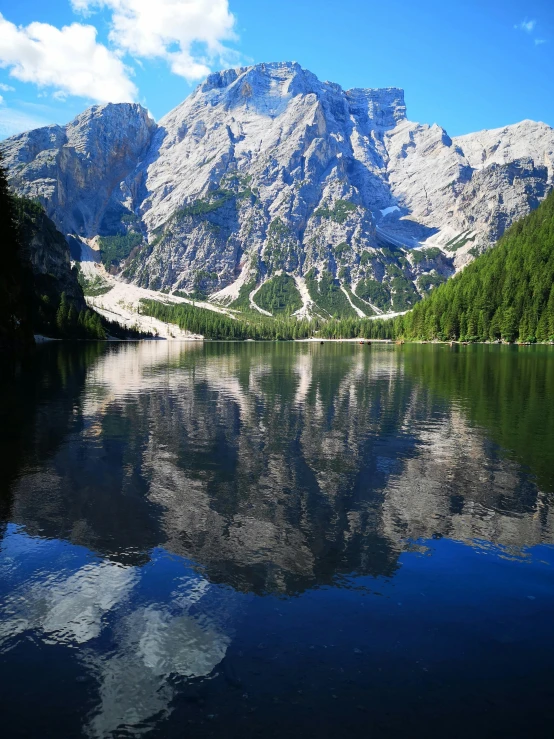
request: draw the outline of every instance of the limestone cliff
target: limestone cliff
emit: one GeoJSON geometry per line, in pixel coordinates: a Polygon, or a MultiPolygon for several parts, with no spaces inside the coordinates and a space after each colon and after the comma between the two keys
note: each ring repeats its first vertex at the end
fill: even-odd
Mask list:
{"type": "Polygon", "coordinates": [[[441,128],[408,121],[402,89],[343,89],[333,83],[321,81],[295,63],[273,63],[228,70],[211,75],[194,93],[156,125],[139,105],[94,106],[65,127],[49,127],[11,138],[4,144],[13,186],[22,193],[39,198],[60,230],[99,245],[108,267],[129,281],[158,290],[181,290],[196,296],[264,311],[260,285],[294,276],[295,305],[302,304],[298,314],[367,315],[405,310],[479,252],[494,242],[512,222],[536,207],[552,186],[554,171],[554,129],[528,120],[502,129],[452,138],[441,128]]]}

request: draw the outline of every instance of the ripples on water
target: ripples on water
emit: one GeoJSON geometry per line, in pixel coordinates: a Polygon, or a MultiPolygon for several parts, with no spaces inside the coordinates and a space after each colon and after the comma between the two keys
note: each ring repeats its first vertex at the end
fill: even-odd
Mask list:
{"type": "Polygon", "coordinates": [[[43,347],[28,365],[3,369],[2,475],[0,485],[0,692],[3,697],[3,727],[8,737],[380,736],[552,736],[554,713],[553,469],[554,409],[554,353],[547,348],[455,347],[259,344],[154,343],[43,347]]]}

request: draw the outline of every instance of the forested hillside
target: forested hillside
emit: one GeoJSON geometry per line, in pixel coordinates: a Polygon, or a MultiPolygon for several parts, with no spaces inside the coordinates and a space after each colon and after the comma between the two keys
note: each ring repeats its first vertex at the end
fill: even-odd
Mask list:
{"type": "Polygon", "coordinates": [[[77,273],[71,266],[69,248],[65,239],[45,213],[41,205],[26,198],[14,197],[13,201],[21,246],[21,257],[25,268],[31,275],[31,283],[27,298],[27,305],[30,312],[33,331],[51,337],[74,339],[103,339],[106,335],[99,315],[87,308],[82,289],[78,282],[77,273]]]}
{"type": "Polygon", "coordinates": [[[554,340],[554,190],[534,212],[513,225],[491,250],[478,258],[447,283],[437,288],[410,312],[395,321],[396,333],[410,339],[457,339],[473,341],[539,341],[554,340]]]}
{"type": "Polygon", "coordinates": [[[45,213],[41,205],[29,199],[14,196],[9,190],[6,173],[0,157],[0,252],[2,263],[0,274],[0,348],[8,351],[25,349],[33,346],[33,333],[42,333],[50,337],[72,339],[102,339],[107,336],[99,314],[87,308],[76,271],[71,268],[69,248],[65,239],[45,213]]]}
{"type": "Polygon", "coordinates": [[[9,192],[6,173],[0,156],[0,257],[2,265],[0,272],[0,351],[16,347],[22,348],[32,345],[33,339],[28,301],[31,279],[30,268],[26,269],[22,259],[22,247],[19,235],[15,203],[9,192]]]}
{"type": "Polygon", "coordinates": [[[208,339],[229,340],[253,339],[258,340],[290,340],[312,338],[343,339],[362,337],[367,338],[389,339],[393,337],[394,326],[392,320],[374,320],[355,318],[339,320],[305,319],[299,320],[292,317],[274,318],[249,314],[234,318],[188,304],[169,304],[152,300],[142,300],[140,310],[141,314],[152,316],[162,321],[176,324],[182,329],[201,335],[208,339]]]}

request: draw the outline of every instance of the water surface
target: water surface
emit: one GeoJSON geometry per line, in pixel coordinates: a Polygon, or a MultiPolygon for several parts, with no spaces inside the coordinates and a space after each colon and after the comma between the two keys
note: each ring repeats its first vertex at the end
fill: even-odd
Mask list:
{"type": "Polygon", "coordinates": [[[0,688],[3,736],[11,737],[242,737],[551,737],[554,724],[554,351],[548,347],[363,346],[352,344],[251,344],[146,342],[138,344],[45,346],[20,366],[3,368],[1,391],[0,564],[0,688]]]}

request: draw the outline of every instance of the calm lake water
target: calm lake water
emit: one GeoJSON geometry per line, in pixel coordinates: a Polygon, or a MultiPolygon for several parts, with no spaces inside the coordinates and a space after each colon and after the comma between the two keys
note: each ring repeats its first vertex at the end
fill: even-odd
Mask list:
{"type": "Polygon", "coordinates": [[[554,349],[549,347],[362,346],[355,344],[189,344],[153,343],[43,347],[20,367],[3,369],[0,397],[0,695],[2,736],[31,738],[178,737],[553,737],[554,727],[554,349]]]}

